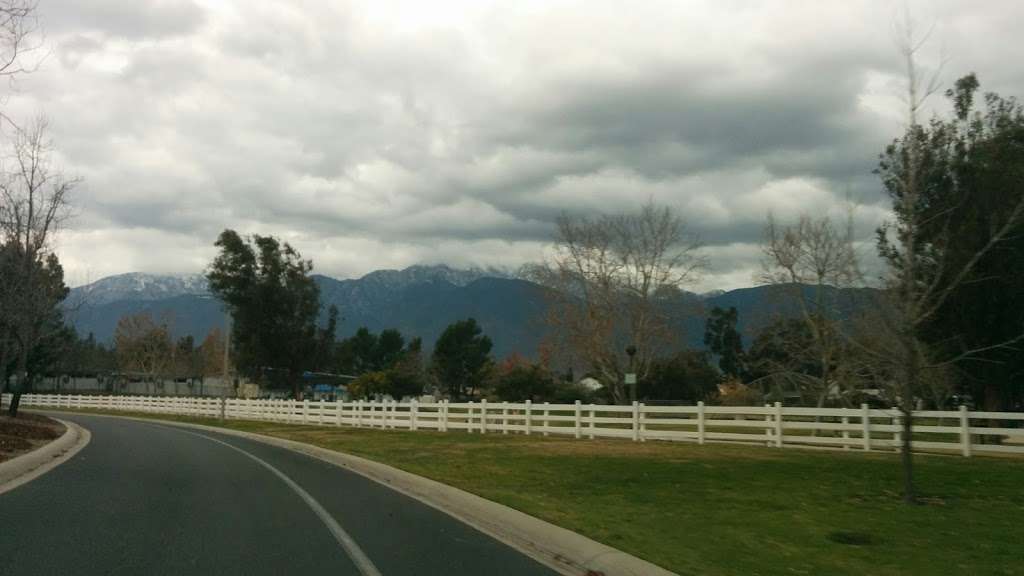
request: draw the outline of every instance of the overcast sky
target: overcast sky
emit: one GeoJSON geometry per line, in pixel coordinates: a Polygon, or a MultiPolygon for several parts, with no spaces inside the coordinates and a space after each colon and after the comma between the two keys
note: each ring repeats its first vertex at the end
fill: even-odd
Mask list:
{"type": "MultiPolygon", "coordinates": [[[[769,209],[784,220],[803,212],[841,215],[846,199],[854,204],[858,233],[868,254],[871,231],[887,214],[887,204],[871,171],[881,147],[901,130],[900,63],[893,34],[894,2],[586,1],[450,2],[190,0],[39,0],[49,54],[36,72],[5,88],[4,112],[19,119],[43,112],[50,118],[58,163],[84,180],[74,199],[77,214],[58,249],[72,285],[120,272],[199,273],[214,254],[212,243],[223,228],[283,236],[314,261],[316,271],[341,278],[418,263],[514,267],[540,256],[561,210],[582,214],[629,211],[650,198],[677,209],[704,241],[712,265],[694,290],[751,286],[760,255],[756,244],[769,209]]],[[[930,65],[945,57],[941,78],[946,87],[969,70],[979,73],[983,89],[1024,96],[1024,42],[1019,41],[1024,2],[911,2],[915,19],[935,29],[922,55],[930,65]]]]}

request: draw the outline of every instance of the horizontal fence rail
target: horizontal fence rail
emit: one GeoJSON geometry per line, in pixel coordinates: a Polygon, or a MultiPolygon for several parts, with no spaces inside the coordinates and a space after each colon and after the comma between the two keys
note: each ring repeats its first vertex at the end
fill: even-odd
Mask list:
{"type": "MultiPolygon", "coordinates": [[[[642,442],[647,440],[750,443],[774,447],[795,446],[814,446],[853,450],[898,450],[901,444],[901,415],[897,409],[841,408],[784,407],[780,404],[742,407],[705,405],[675,406],[617,405],[490,402],[466,402],[328,401],[107,395],[26,394],[21,399],[22,406],[42,408],[94,409],[314,425],[449,432],[457,430],[480,434],[562,435],[577,438],[619,438],[642,442]]],[[[968,411],[964,406],[955,411],[916,411],[913,416],[913,446],[916,451],[960,453],[967,458],[975,453],[1024,453],[1024,413],[968,411]]]]}

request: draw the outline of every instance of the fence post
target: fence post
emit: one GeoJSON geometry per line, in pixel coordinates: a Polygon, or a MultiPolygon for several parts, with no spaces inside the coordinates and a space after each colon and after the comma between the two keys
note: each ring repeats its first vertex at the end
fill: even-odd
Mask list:
{"type": "Polygon", "coordinates": [[[703,401],[699,401],[697,405],[698,427],[698,443],[702,445],[705,443],[705,406],[703,401]]]}
{"type": "Polygon", "coordinates": [[[219,409],[220,415],[220,419],[223,420],[225,419],[226,406],[226,402],[225,398],[221,397],[220,400],[220,405],[219,409]]]}
{"type": "Polygon", "coordinates": [[[646,407],[645,403],[641,402],[638,409],[638,417],[640,425],[640,432],[639,439],[641,443],[646,442],[647,431],[646,427],[647,423],[645,408],[646,407]]]}
{"type": "Polygon", "coordinates": [[[776,447],[782,447],[783,443],[783,421],[782,406],[781,402],[775,402],[775,439],[776,447]]]}
{"type": "Polygon", "coordinates": [[[637,401],[633,401],[632,406],[632,431],[633,441],[635,442],[639,441],[640,437],[639,420],[639,404],[637,401]]]}
{"type": "Polygon", "coordinates": [[[525,432],[526,435],[531,435],[531,418],[532,402],[529,398],[525,402],[525,418],[524,422],[525,432]]]}
{"type": "Polygon", "coordinates": [[[411,401],[410,416],[410,429],[415,431],[417,428],[418,402],[415,398],[411,401]]]}
{"type": "MultiPolygon", "coordinates": [[[[902,423],[902,412],[900,414],[892,418],[890,424],[896,426],[896,432],[894,433],[893,452],[899,452],[902,441],[902,433],[901,429],[902,423]]],[[[892,410],[898,410],[894,406],[892,410]]]]}
{"type": "Polygon", "coordinates": [[[508,403],[503,401],[502,406],[502,434],[508,434],[508,403]]]}
{"type": "Polygon", "coordinates": [[[474,402],[471,401],[467,402],[466,417],[467,433],[473,433],[472,418],[473,420],[473,410],[474,402]]]}
{"type": "MultiPolygon", "coordinates": [[[[773,428],[771,422],[772,422],[772,418],[771,414],[765,414],[766,429],[765,433],[766,437],[766,446],[772,446],[772,432],[773,428]]],[[[771,404],[765,402],[764,406],[767,408],[771,408],[771,404]]]]}
{"type": "Polygon", "coordinates": [[[849,416],[842,416],[842,422],[844,426],[843,435],[843,451],[849,451],[850,447],[849,442],[849,431],[847,427],[849,423],[849,416]]]}
{"type": "Polygon", "coordinates": [[[862,433],[863,451],[870,451],[871,447],[870,424],[870,413],[868,404],[862,402],[861,407],[862,433]]]}
{"type": "Polygon", "coordinates": [[[549,413],[549,407],[550,403],[545,401],[545,407],[543,413],[543,426],[544,430],[543,432],[543,436],[548,436],[549,434],[548,430],[549,424],[549,419],[548,421],[549,413]]]}
{"type": "Polygon", "coordinates": [[[574,420],[575,434],[574,432],[575,438],[579,439],[581,436],[581,401],[577,400],[575,402],[574,420]]]}
{"type": "Polygon", "coordinates": [[[324,410],[325,402],[323,398],[320,398],[319,403],[318,421],[318,425],[323,425],[324,421],[324,410]]]}
{"type": "Polygon", "coordinates": [[[962,404],[959,408],[961,435],[962,456],[966,457],[970,457],[972,448],[970,430],[970,424],[967,406],[962,404]]]}
{"type": "Polygon", "coordinates": [[[481,434],[486,434],[487,428],[487,400],[482,398],[481,403],[481,434]]]}
{"type": "Polygon", "coordinates": [[[302,408],[302,423],[309,423],[309,399],[303,399],[302,408]]]}
{"type": "Polygon", "coordinates": [[[357,402],[356,407],[356,427],[362,427],[363,400],[362,399],[355,401],[357,402]]]}

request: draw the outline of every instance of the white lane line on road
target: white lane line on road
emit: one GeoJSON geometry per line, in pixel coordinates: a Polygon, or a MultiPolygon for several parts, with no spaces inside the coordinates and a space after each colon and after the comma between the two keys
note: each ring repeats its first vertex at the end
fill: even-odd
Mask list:
{"type": "MultiPolygon", "coordinates": [[[[236,446],[212,437],[178,428],[172,430],[186,433],[204,438],[222,445],[241,453],[255,461],[273,473],[294,491],[307,504],[326,526],[356,566],[363,576],[382,576],[381,573],[353,539],[323,507],[317,500],[288,476],[264,460],[236,446]]],[[[168,427],[158,426],[162,428],[168,427]]]]}

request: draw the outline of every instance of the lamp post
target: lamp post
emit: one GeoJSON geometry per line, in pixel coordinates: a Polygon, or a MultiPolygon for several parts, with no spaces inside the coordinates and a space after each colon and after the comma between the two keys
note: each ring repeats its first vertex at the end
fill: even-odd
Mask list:
{"type": "Polygon", "coordinates": [[[637,396],[637,379],[634,370],[634,361],[637,350],[635,345],[630,344],[625,350],[629,359],[629,366],[628,371],[625,376],[625,385],[631,385],[630,392],[630,396],[631,402],[636,402],[637,396]]]}

